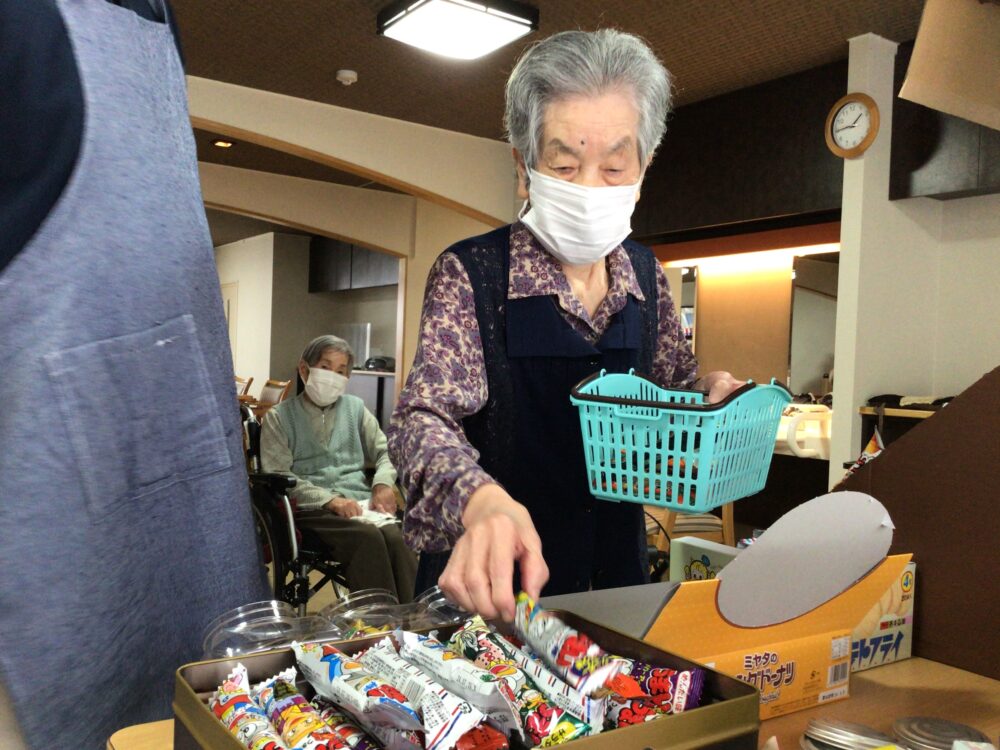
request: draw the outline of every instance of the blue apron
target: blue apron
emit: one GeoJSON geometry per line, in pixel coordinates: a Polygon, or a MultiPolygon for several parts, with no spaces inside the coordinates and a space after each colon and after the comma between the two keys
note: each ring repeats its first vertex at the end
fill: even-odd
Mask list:
{"type": "Polygon", "coordinates": [[[267,597],[248,497],[227,332],[200,189],[183,72],[169,27],[106,2],[58,0],[71,42],[83,89],[85,118],[81,151],[66,189],[34,237],[0,275],[0,382],[5,390],[0,416],[0,673],[30,746],[97,748],[120,726],[169,717],[174,669],[200,656],[202,629],[227,608],[267,597]]]}

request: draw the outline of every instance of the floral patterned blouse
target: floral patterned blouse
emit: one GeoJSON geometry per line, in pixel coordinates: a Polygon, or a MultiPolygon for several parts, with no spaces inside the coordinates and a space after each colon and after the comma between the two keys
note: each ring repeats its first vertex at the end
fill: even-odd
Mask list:
{"type": "MultiPolygon", "coordinates": [[[[424,300],[417,353],[388,430],[389,451],[407,494],[407,513],[403,531],[407,544],[418,551],[439,552],[450,549],[464,530],[461,519],[467,500],[481,485],[495,481],[478,464],[479,453],[466,439],[460,420],[483,409],[487,400],[487,380],[472,286],[467,273],[456,255],[446,252],[438,257],[429,274],[424,300]]],[[[521,222],[512,224],[508,297],[554,296],[566,321],[590,343],[596,343],[608,327],[611,317],[623,308],[629,295],[645,301],[626,251],[620,245],[607,256],[609,291],[592,318],[574,295],[558,261],[544,249],[521,222]]],[[[685,339],[662,267],[656,264],[659,340],[654,356],[652,377],[663,387],[690,388],[696,379],[697,363],[685,339]]]]}

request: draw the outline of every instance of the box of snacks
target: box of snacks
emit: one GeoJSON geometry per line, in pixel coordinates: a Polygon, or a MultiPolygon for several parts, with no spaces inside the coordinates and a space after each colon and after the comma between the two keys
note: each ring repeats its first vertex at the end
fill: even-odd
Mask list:
{"type": "Polygon", "coordinates": [[[350,640],[294,642],[291,648],[187,664],[176,671],[174,750],[219,749],[242,750],[502,750],[553,746],[570,742],[582,750],[608,750],[613,747],[660,748],[712,747],[757,750],[758,691],[738,681],[567,612],[543,609],[522,593],[513,625],[486,622],[477,617],[432,631],[399,629],[350,640]]]}

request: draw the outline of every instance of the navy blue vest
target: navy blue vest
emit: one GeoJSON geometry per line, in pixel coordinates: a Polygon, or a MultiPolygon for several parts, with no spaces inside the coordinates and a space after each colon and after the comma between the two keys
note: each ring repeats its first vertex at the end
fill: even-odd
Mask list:
{"type": "MultiPolygon", "coordinates": [[[[654,257],[649,249],[627,240],[624,244],[645,298],[644,303],[630,296],[624,308],[613,316],[606,331],[595,346],[584,339],[563,317],[554,296],[508,299],[510,226],[453,245],[448,251],[457,255],[469,275],[474,293],[488,384],[488,401],[483,409],[462,421],[467,437],[480,454],[480,465],[528,508],[540,536],[551,577],[543,593],[548,595],[639,584],[649,580],[642,506],[595,500],[587,486],[579,416],[569,399],[572,386],[602,368],[610,372],[651,372],[657,332],[657,295],[654,257]]],[[[447,562],[448,553],[429,555],[423,552],[417,589],[433,584],[447,562]]]]}

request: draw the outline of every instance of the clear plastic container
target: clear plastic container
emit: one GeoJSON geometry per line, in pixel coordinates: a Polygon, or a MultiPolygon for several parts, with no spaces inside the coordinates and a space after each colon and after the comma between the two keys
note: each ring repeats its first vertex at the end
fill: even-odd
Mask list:
{"type": "Polygon", "coordinates": [[[446,598],[441,588],[436,585],[418,595],[413,603],[423,605],[427,611],[426,616],[429,622],[427,627],[444,626],[461,623],[472,617],[472,614],[462,609],[446,598]]]}
{"type": "Polygon", "coordinates": [[[320,615],[325,618],[342,633],[344,638],[360,637],[393,630],[404,625],[405,615],[395,594],[383,589],[365,589],[353,593],[346,598],[321,610],[320,615]]]}
{"type": "Polygon", "coordinates": [[[258,602],[231,610],[213,621],[206,630],[203,642],[203,651],[205,658],[223,658],[255,653],[289,646],[294,641],[342,639],[342,631],[323,617],[316,615],[298,617],[293,608],[283,602],[258,602]]]}

